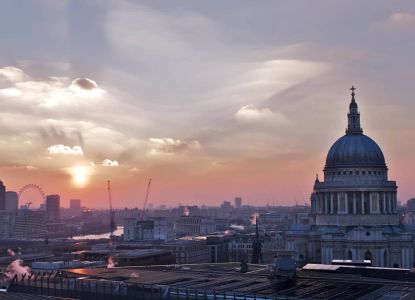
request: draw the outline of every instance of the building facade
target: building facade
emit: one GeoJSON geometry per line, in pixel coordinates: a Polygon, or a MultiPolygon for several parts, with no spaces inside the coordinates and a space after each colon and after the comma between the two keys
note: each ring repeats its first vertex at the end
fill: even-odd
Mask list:
{"type": "Polygon", "coordinates": [[[0,179],[0,211],[2,210],[6,210],[6,188],[2,181],[0,179]]]}
{"type": "Polygon", "coordinates": [[[46,214],[47,220],[52,221],[61,219],[60,218],[60,196],[58,195],[47,195],[46,198],[46,214]]]}
{"type": "Polygon", "coordinates": [[[217,227],[215,219],[209,217],[197,216],[182,216],[176,220],[175,225],[175,232],[179,235],[191,235],[208,234],[216,231],[217,227]]]}
{"type": "Polygon", "coordinates": [[[17,192],[11,191],[7,191],[5,194],[5,210],[12,211],[17,211],[18,209],[18,197],[19,199],[17,192]]]}
{"type": "Polygon", "coordinates": [[[70,212],[73,216],[77,216],[81,215],[82,211],[81,204],[81,200],[79,199],[70,199],[70,212]]]}
{"type": "Polygon", "coordinates": [[[388,175],[388,169],[381,149],[374,140],[364,134],[360,124],[360,115],[355,98],[354,88],[352,86],[352,98],[349,106],[348,125],[345,134],[334,143],[328,152],[324,169],[324,180],[320,181],[317,175],[311,199],[312,224],[308,227],[293,228],[286,232],[287,250],[296,251],[297,259],[304,262],[318,262],[330,264],[333,259],[360,260],[371,260],[373,266],[410,268],[414,266],[414,236],[411,230],[400,223],[397,207],[397,186],[395,181],[389,180],[388,175]]]}

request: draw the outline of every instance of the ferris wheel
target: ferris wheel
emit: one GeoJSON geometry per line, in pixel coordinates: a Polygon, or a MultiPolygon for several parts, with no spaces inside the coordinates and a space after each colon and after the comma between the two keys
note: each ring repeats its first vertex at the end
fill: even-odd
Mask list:
{"type": "MultiPolygon", "coordinates": [[[[41,204],[44,204],[46,200],[46,195],[41,188],[41,187],[35,184],[28,184],[24,186],[18,191],[18,197],[19,203],[20,203],[22,199],[22,195],[28,190],[33,190],[37,191],[41,198],[41,204]]],[[[28,202],[24,204],[26,208],[30,208],[32,202],[28,202]]]]}

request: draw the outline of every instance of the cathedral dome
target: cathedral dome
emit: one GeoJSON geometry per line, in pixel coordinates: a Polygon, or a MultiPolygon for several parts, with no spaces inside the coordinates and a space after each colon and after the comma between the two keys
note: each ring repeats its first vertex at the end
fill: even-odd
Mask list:
{"type": "Polygon", "coordinates": [[[348,121],[348,126],[346,130],[346,134],[335,142],[330,149],[327,155],[325,169],[337,168],[376,167],[386,168],[385,160],[382,151],[375,141],[374,141],[369,137],[363,134],[363,130],[360,125],[360,114],[358,110],[358,106],[355,100],[355,88],[352,86],[352,99],[349,106],[348,121]]]}
{"type": "Polygon", "coordinates": [[[384,156],[381,149],[373,139],[363,134],[346,134],[335,142],[330,149],[327,155],[325,168],[362,167],[386,167],[384,156]]]}

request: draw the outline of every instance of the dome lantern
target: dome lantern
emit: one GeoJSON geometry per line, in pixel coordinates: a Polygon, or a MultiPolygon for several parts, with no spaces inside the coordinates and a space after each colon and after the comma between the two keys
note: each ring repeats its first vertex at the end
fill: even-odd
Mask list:
{"type": "Polygon", "coordinates": [[[348,121],[348,126],[346,130],[346,134],[348,135],[355,134],[362,134],[363,130],[360,125],[360,114],[358,111],[358,106],[355,100],[355,92],[354,92],[356,89],[353,85],[350,90],[352,91],[351,95],[352,97],[351,102],[349,106],[348,121]]]}

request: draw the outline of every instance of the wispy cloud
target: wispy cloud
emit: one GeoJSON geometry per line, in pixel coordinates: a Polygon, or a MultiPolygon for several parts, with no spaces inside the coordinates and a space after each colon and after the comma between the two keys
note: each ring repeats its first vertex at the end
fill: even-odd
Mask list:
{"type": "Polygon", "coordinates": [[[186,152],[190,150],[196,150],[201,148],[201,144],[197,140],[189,141],[185,141],[177,139],[169,138],[150,138],[149,140],[153,143],[155,147],[150,150],[150,154],[158,154],[165,153],[169,154],[174,153],[179,153],[186,152]]]}
{"type": "Polygon", "coordinates": [[[111,167],[118,167],[119,165],[118,161],[114,160],[106,159],[104,159],[101,164],[104,166],[111,167]]]}
{"type": "Polygon", "coordinates": [[[56,144],[58,145],[55,145],[48,147],[48,152],[51,154],[60,154],[75,155],[79,155],[83,156],[85,154],[80,146],[73,146],[73,147],[60,144],[56,144]]]}
{"type": "Polygon", "coordinates": [[[26,75],[22,70],[13,66],[5,66],[7,67],[0,68],[0,78],[2,77],[11,83],[20,82],[26,79],[27,76],[26,75]]]}
{"type": "Polygon", "coordinates": [[[415,13],[405,12],[397,12],[392,14],[382,23],[382,24],[384,28],[389,29],[407,29],[411,28],[413,29],[415,25],[415,13]]]}
{"type": "Polygon", "coordinates": [[[281,124],[288,123],[289,121],[282,113],[273,111],[269,108],[259,108],[251,103],[250,105],[246,105],[241,108],[235,113],[235,117],[238,121],[247,122],[255,122],[260,121],[271,122],[275,122],[281,124]]]}

